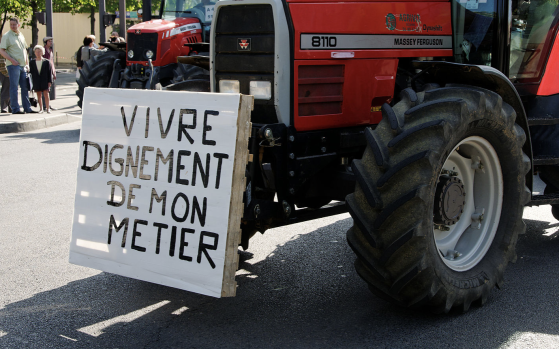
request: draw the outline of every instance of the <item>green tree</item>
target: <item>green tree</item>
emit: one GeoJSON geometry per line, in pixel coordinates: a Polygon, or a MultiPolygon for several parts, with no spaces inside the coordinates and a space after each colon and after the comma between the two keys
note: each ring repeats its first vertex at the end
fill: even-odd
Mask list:
{"type": "Polygon", "coordinates": [[[11,16],[15,15],[21,20],[29,17],[31,13],[31,9],[23,3],[19,1],[15,0],[0,0],[0,8],[2,12],[0,12],[1,19],[0,28],[0,33],[4,33],[4,26],[11,16]]]}
{"type": "MultiPolygon", "coordinates": [[[[10,16],[14,15],[20,18],[23,27],[27,26],[31,26],[32,32],[32,41],[31,46],[34,47],[38,41],[38,28],[36,18],[34,14],[45,9],[45,0],[0,0],[0,33],[3,33],[4,27],[10,16]]],[[[98,0],[53,0],[53,12],[72,13],[90,13],[91,33],[95,35],[95,15],[98,11],[98,0]]],[[[126,0],[126,7],[127,11],[134,11],[142,8],[143,0],[126,0]]],[[[114,13],[119,10],[119,0],[106,0],[106,11],[109,13],[114,13]]],[[[152,0],[152,11],[159,8],[161,0],[152,0]]]]}
{"type": "Polygon", "coordinates": [[[31,26],[32,34],[32,41],[31,45],[32,47],[36,45],[38,40],[38,32],[37,21],[34,13],[44,10],[45,3],[44,0],[0,0],[0,9],[3,10],[0,31],[3,32],[5,23],[9,20],[9,16],[15,15],[19,18],[22,25],[22,27],[31,26]]]}
{"type": "Polygon", "coordinates": [[[73,14],[78,13],[87,12],[91,6],[96,6],[97,1],[93,0],[53,0],[53,12],[65,13],[69,13],[73,14]]]}
{"type": "Polygon", "coordinates": [[[28,0],[26,1],[21,1],[23,4],[27,3],[27,5],[30,9],[32,15],[27,17],[24,21],[25,25],[30,25],[32,33],[32,39],[31,48],[38,44],[38,22],[36,17],[34,14],[37,12],[43,11],[45,7],[45,2],[40,0],[28,0]]]}

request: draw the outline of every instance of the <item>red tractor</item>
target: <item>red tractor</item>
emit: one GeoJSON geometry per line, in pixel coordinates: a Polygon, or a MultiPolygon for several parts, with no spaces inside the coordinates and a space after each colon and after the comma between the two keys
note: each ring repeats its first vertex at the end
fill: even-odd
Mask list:
{"type": "Polygon", "coordinates": [[[161,1],[160,18],[140,23],[127,29],[127,44],[101,44],[108,48],[107,52],[94,57],[85,62],[78,81],[79,88],[76,92],[79,98],[79,104],[81,108],[84,87],[100,87],[146,89],[160,89],[168,87],[174,90],[209,91],[209,73],[206,69],[195,66],[178,63],[176,58],[180,56],[203,55],[208,55],[209,47],[207,43],[209,37],[215,2],[206,0],[178,0],[166,1],[161,1]]]}
{"type": "Polygon", "coordinates": [[[554,216],[559,219],[559,7],[557,1],[539,0],[370,1],[256,0],[229,0],[216,3],[210,39],[210,80],[212,92],[247,93],[255,97],[250,146],[253,161],[248,165],[241,245],[247,249],[250,236],[267,229],[349,211],[355,222],[346,237],[357,258],[354,267],[375,295],[405,307],[425,307],[435,312],[447,312],[454,307],[466,312],[472,303],[485,303],[493,287],[502,285],[506,265],[516,259],[515,244],[526,228],[522,220],[524,206],[551,204],[554,216]],[[531,193],[534,178],[538,173],[547,185],[544,194],[531,193]]]}

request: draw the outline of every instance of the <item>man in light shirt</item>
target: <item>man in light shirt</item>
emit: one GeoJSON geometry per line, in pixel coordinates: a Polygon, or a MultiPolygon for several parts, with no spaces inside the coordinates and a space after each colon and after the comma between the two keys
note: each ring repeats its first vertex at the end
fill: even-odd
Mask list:
{"type": "Polygon", "coordinates": [[[20,26],[19,20],[16,16],[10,19],[10,30],[2,38],[0,45],[0,53],[6,60],[6,64],[8,71],[10,82],[10,103],[13,114],[38,113],[31,109],[28,95],[27,78],[28,63],[27,44],[23,35],[19,30],[20,26]],[[17,99],[18,84],[21,89],[21,97],[24,110],[20,110],[20,106],[17,99]]]}

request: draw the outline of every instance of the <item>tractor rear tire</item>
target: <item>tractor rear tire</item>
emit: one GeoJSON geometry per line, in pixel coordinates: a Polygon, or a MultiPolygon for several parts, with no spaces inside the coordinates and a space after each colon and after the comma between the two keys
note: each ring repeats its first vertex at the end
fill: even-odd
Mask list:
{"type": "Polygon", "coordinates": [[[80,77],[77,79],[78,89],[75,94],[79,97],[78,105],[81,109],[83,102],[83,95],[86,87],[108,87],[112,75],[114,63],[116,59],[121,59],[121,63],[125,61],[125,53],[120,51],[109,51],[101,55],[93,57],[93,59],[85,62],[80,72],[80,77]]]}
{"type": "Polygon", "coordinates": [[[204,92],[210,92],[210,80],[209,71],[200,67],[186,64],[178,63],[177,68],[174,69],[171,84],[166,86],[166,90],[179,91],[204,92]]]}
{"type": "Polygon", "coordinates": [[[356,191],[346,198],[354,223],[347,233],[348,243],[357,256],[355,266],[358,273],[369,285],[370,290],[379,297],[402,306],[427,309],[435,313],[447,313],[454,307],[466,312],[473,302],[485,303],[492,288],[503,284],[503,275],[508,262],[516,260],[515,247],[518,235],[526,230],[522,218],[524,206],[530,198],[530,192],[525,183],[525,176],[531,167],[529,157],[521,151],[526,138],[522,128],[515,123],[516,113],[497,93],[480,88],[461,85],[448,86],[417,93],[408,88],[402,91],[401,100],[393,108],[386,104],[382,107],[383,118],[376,129],[365,130],[368,146],[361,160],[355,160],[351,166],[356,178],[356,191]]]}

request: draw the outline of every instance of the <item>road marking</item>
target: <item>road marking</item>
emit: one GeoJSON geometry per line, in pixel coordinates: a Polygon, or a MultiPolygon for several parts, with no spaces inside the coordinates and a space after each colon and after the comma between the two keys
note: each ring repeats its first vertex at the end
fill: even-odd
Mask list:
{"type": "Polygon", "coordinates": [[[173,312],[172,311],[172,315],[180,315],[185,311],[189,309],[189,308],[184,306],[178,309],[173,312]]]}
{"type": "Polygon", "coordinates": [[[127,314],[115,317],[111,319],[99,322],[95,324],[77,329],[78,331],[89,335],[95,337],[97,337],[104,333],[104,330],[118,323],[128,323],[133,321],[170,303],[170,301],[162,301],[155,304],[132,312],[127,314]]]}
{"type": "Polygon", "coordinates": [[[69,340],[77,342],[77,340],[63,335],[61,333],[59,336],[69,340]]]}

